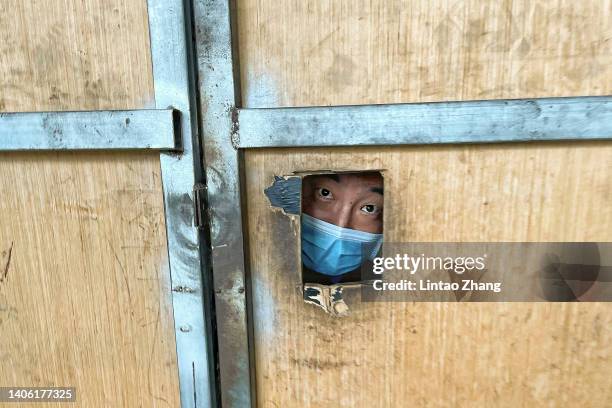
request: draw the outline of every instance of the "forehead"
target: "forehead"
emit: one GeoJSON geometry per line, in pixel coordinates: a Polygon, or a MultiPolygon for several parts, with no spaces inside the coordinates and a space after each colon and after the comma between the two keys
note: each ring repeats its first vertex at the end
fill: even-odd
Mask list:
{"type": "Polygon", "coordinates": [[[369,172],[365,173],[347,173],[331,174],[307,176],[305,181],[311,184],[319,182],[325,182],[326,184],[329,182],[341,185],[341,186],[366,187],[382,187],[383,183],[383,179],[380,173],[374,172],[369,172]]]}

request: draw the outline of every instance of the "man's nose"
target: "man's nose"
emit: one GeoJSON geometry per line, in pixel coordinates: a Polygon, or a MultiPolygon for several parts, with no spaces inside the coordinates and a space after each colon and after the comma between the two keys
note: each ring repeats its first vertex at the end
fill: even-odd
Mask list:
{"type": "Polygon", "coordinates": [[[344,228],[351,228],[352,224],[352,205],[349,204],[342,207],[338,215],[338,226],[344,228]]]}

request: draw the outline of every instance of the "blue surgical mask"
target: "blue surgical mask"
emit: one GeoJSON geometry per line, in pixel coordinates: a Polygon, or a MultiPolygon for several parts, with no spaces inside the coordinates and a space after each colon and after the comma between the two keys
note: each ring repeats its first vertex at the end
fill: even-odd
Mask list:
{"type": "Polygon", "coordinates": [[[305,266],[313,271],[330,276],[338,276],[358,269],[364,263],[364,258],[372,260],[377,254],[382,244],[383,234],[376,234],[340,227],[302,213],[301,223],[302,245],[302,259],[305,266]]]}

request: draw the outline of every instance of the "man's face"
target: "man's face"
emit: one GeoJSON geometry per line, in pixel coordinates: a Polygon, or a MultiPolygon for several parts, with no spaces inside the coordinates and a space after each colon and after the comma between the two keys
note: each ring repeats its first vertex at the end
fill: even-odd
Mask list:
{"type": "Polygon", "coordinates": [[[383,186],[383,179],[379,173],[366,173],[362,174],[336,174],[309,176],[303,179],[303,190],[302,209],[304,213],[313,217],[341,227],[372,233],[382,234],[383,186]]]}

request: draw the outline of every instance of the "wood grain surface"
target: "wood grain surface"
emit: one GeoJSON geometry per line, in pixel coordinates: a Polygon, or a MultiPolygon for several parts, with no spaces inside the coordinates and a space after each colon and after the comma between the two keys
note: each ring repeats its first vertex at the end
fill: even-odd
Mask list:
{"type": "MultiPolygon", "coordinates": [[[[256,385],[258,407],[345,407],[566,406],[604,407],[612,400],[611,306],[604,303],[468,303],[361,303],[358,291],[346,290],[351,317],[336,319],[300,299],[299,222],[271,207],[263,192],[278,175],[320,170],[383,170],[385,181],[385,240],[395,241],[612,241],[612,146],[609,142],[576,143],[310,149],[247,150],[245,160],[249,255],[252,289],[256,385]]],[[[593,95],[609,95],[612,91],[611,51],[612,9],[611,1],[558,2],[500,1],[335,1],[317,0],[278,2],[266,0],[239,0],[238,16],[243,104],[248,107],[302,106],[593,95]]]]}
{"type": "Polygon", "coordinates": [[[263,192],[277,176],[315,170],[382,170],[385,184],[384,231],[387,242],[580,241],[612,241],[612,144],[602,143],[526,144],[421,147],[255,150],[246,155],[248,218],[258,407],[296,407],[505,406],[565,406],[604,407],[611,398],[612,380],[608,374],[612,365],[612,315],[609,303],[361,303],[358,289],[345,289],[351,316],[337,319],[301,301],[298,221],[272,208],[263,192]]]}
{"type": "MultiPolygon", "coordinates": [[[[157,153],[55,152],[51,153],[0,153],[0,373],[0,386],[76,386],[78,407],[174,407],[179,405],[178,380],[159,162],[157,153]]],[[[0,0],[0,111],[120,109],[154,107],[146,1],[109,0],[104,2],[75,0],[59,1],[30,1],[0,0]]]]}
{"type": "Polygon", "coordinates": [[[538,2],[526,0],[463,1],[433,0],[293,0],[281,2],[270,0],[240,0],[237,4],[243,103],[248,107],[359,104],[560,96],[607,95],[612,87],[612,2],[608,0],[538,2]]]}

